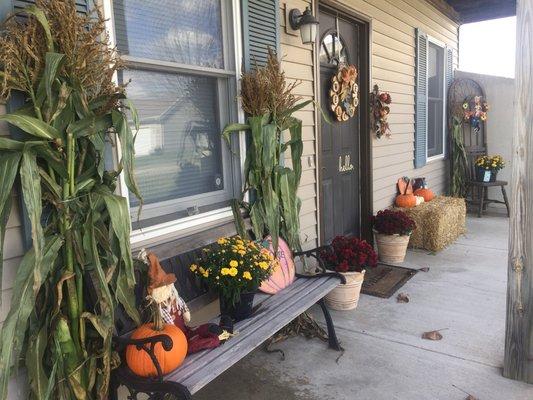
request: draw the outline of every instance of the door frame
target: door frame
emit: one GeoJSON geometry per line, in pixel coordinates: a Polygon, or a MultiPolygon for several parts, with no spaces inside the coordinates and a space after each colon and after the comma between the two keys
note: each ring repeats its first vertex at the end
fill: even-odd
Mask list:
{"type": "MultiPolygon", "coordinates": [[[[362,82],[359,89],[360,97],[359,111],[361,115],[361,121],[359,155],[360,165],[368,165],[368,173],[360,176],[360,219],[361,237],[373,244],[373,236],[370,218],[373,214],[373,189],[372,138],[370,132],[370,120],[369,101],[372,78],[371,72],[372,58],[372,18],[348,7],[335,0],[314,0],[313,5],[316,16],[319,20],[319,10],[322,10],[342,14],[344,18],[359,24],[364,27],[360,41],[362,54],[367,56],[362,58],[360,70],[364,70],[368,78],[366,82],[362,82]]],[[[320,189],[322,160],[321,153],[321,115],[317,112],[315,116],[315,124],[317,135],[315,148],[317,161],[317,183],[316,187],[318,201],[317,210],[318,239],[320,245],[324,245],[321,224],[321,214],[322,194],[320,189]]],[[[314,86],[315,98],[320,98],[320,84],[319,37],[314,46],[314,86]]]]}

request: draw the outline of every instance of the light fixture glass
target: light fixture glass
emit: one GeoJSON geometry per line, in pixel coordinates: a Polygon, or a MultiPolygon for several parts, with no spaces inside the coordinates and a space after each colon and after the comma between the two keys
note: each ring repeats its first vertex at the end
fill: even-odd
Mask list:
{"type": "Polygon", "coordinates": [[[301,37],[303,45],[304,44],[311,44],[315,42],[317,33],[317,24],[307,24],[302,26],[301,25],[300,32],[301,37]]]}
{"type": "Polygon", "coordinates": [[[300,29],[301,39],[304,44],[310,44],[315,42],[317,33],[317,27],[319,23],[317,19],[313,16],[309,7],[307,7],[303,14],[297,9],[293,9],[290,11],[289,18],[290,24],[292,29],[296,30],[300,29]]]}

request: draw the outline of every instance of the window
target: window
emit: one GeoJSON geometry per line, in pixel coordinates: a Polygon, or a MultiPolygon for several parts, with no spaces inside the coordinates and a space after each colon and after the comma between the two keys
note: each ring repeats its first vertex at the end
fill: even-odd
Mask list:
{"type": "Polygon", "coordinates": [[[415,121],[415,135],[414,164],[415,168],[425,167],[427,161],[444,157],[446,150],[446,106],[447,89],[453,80],[454,72],[454,49],[430,37],[417,27],[416,33],[415,121]]]}
{"type": "Polygon", "coordinates": [[[322,40],[320,47],[319,58],[319,62],[326,65],[331,64],[337,66],[340,64],[344,64],[348,63],[348,58],[347,54],[346,47],[342,39],[338,36],[337,32],[333,32],[325,35],[322,40]]]}
{"type": "Polygon", "coordinates": [[[138,201],[133,195],[129,198],[134,229],[144,228],[224,208],[240,188],[238,148],[235,142],[233,152],[223,142],[220,134],[224,125],[237,119],[235,53],[232,2],[225,0],[114,0],[112,4],[115,38],[118,49],[129,67],[120,73],[118,78],[121,83],[129,82],[127,92],[138,111],[141,126],[136,138],[136,177],[145,203],[137,220],[138,201]]]}
{"type": "Polygon", "coordinates": [[[444,124],[445,106],[445,53],[444,48],[434,43],[430,39],[428,49],[428,58],[427,69],[428,84],[427,88],[428,92],[427,115],[427,157],[429,158],[444,155],[444,136],[445,128],[444,124]]]}

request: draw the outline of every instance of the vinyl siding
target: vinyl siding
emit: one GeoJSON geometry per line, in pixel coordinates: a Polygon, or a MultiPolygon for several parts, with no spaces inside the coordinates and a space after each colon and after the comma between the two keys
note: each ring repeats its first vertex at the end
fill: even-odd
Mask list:
{"type": "Polygon", "coordinates": [[[363,1],[345,0],[343,4],[372,18],[372,84],[379,84],[380,90],[390,92],[393,99],[389,120],[393,138],[373,139],[373,205],[374,211],[391,206],[396,193],[395,183],[400,176],[419,177],[426,177],[429,186],[437,193],[445,193],[448,188],[448,162],[444,159],[429,161],[424,167],[415,169],[413,164],[414,152],[415,112],[415,28],[420,28],[429,35],[444,43],[455,50],[455,66],[457,62],[458,34],[458,25],[423,0],[367,0],[363,1]]]}
{"type": "MultiPolygon", "coordinates": [[[[302,137],[304,144],[302,159],[302,176],[298,194],[303,203],[300,214],[300,233],[303,249],[309,249],[318,246],[317,209],[316,141],[316,114],[314,110],[314,106],[310,104],[294,115],[303,121],[302,137]]],[[[314,99],[314,54],[312,46],[302,44],[300,35],[294,36],[286,33],[285,22],[285,6],[289,9],[296,8],[303,10],[310,5],[311,1],[297,0],[292,0],[286,3],[282,0],[280,4],[280,39],[281,45],[280,49],[283,71],[290,82],[297,80],[301,82],[293,92],[302,98],[302,101],[314,99]]],[[[290,164],[290,151],[286,155],[286,162],[290,164]]]]}
{"type": "MultiPolygon", "coordinates": [[[[371,19],[371,86],[378,83],[380,90],[390,92],[393,99],[389,121],[393,138],[372,139],[373,161],[373,206],[374,212],[392,205],[396,192],[396,181],[400,176],[419,177],[426,177],[429,185],[437,193],[445,193],[448,188],[448,161],[444,159],[429,161],[425,167],[414,169],[415,95],[415,71],[416,63],[415,28],[420,28],[429,35],[444,43],[455,50],[454,65],[457,65],[458,33],[458,25],[425,1],[421,0],[343,0],[335,2],[340,6],[351,9],[356,13],[371,19]]],[[[302,45],[299,36],[287,35],[285,28],[285,6],[289,9],[296,7],[302,10],[311,2],[301,0],[295,1],[280,2],[281,22],[281,54],[284,58],[283,66],[287,77],[303,80],[298,93],[307,97],[313,94],[313,49],[308,45],[302,45]]],[[[311,143],[316,142],[315,113],[310,109],[298,115],[304,118],[304,154],[302,162],[305,169],[312,169],[314,173],[307,172],[302,180],[299,192],[305,199],[301,214],[302,224],[302,232],[318,237],[318,231],[313,229],[311,215],[316,217],[315,223],[318,228],[316,168],[307,167],[311,156],[315,162],[316,157],[309,153],[311,143]]]]}
{"type": "MultiPolygon", "coordinates": [[[[356,12],[364,14],[372,19],[372,72],[372,84],[378,84],[382,90],[390,92],[393,97],[392,111],[389,120],[393,135],[392,139],[373,140],[373,207],[375,211],[391,205],[395,194],[395,182],[399,176],[425,176],[432,189],[438,193],[446,192],[448,184],[448,169],[446,160],[431,161],[423,168],[413,169],[414,139],[415,43],[415,28],[419,27],[432,36],[457,50],[457,25],[423,0],[344,0],[338,3],[351,8],[356,12]]],[[[316,113],[310,105],[296,114],[303,122],[304,149],[302,158],[303,170],[301,183],[298,193],[302,200],[301,219],[302,240],[304,248],[312,248],[318,244],[318,214],[316,154],[316,113]]],[[[311,0],[292,0],[288,2],[280,1],[280,33],[282,66],[288,79],[301,81],[295,92],[305,100],[314,98],[314,80],[315,72],[313,47],[301,44],[300,36],[287,35],[285,27],[285,7],[302,9],[311,4],[311,0]]],[[[16,269],[23,252],[21,227],[17,197],[9,220],[4,247],[4,275],[1,295],[3,300],[0,315],[0,322],[4,320],[10,303],[11,289],[16,269]]],[[[0,135],[9,135],[7,124],[0,123],[0,135]]],[[[0,114],[5,112],[5,105],[0,103],[0,114]]]]}

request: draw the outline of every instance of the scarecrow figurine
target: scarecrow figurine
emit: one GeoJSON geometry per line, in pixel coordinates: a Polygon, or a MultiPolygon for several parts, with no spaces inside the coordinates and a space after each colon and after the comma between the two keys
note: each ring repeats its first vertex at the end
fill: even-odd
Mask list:
{"type": "Polygon", "coordinates": [[[232,335],[216,324],[205,324],[192,328],[187,325],[190,321],[190,312],[186,303],[179,295],[175,286],[176,278],[174,274],[165,272],[161,266],[157,257],[154,253],[148,253],[143,249],[138,257],[148,265],[148,274],[149,282],[147,290],[147,301],[156,303],[159,309],[163,321],[168,324],[173,324],[182,330],[187,338],[189,354],[203,350],[218,347],[221,343],[229,338],[232,335]]]}

